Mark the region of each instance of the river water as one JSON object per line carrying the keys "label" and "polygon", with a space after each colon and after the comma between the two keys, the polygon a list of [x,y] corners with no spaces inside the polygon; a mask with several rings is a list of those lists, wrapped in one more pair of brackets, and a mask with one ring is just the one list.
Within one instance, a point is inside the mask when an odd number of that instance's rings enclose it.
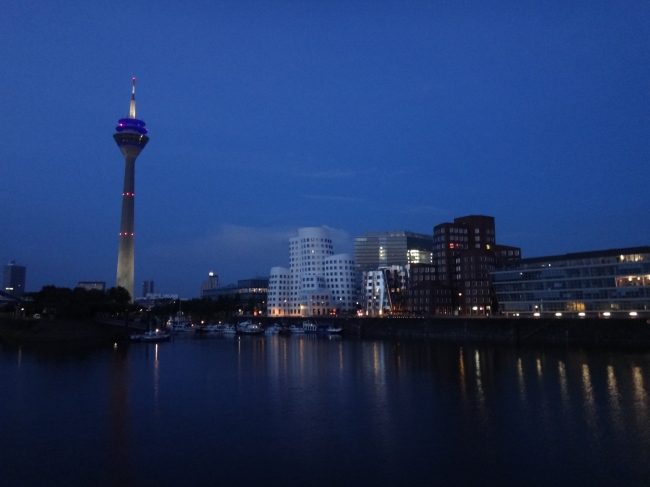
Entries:
{"label": "river water", "polygon": [[187,334],[161,344],[122,343],[90,351],[0,347],[0,485],[158,485],[650,485],[650,353],[553,347],[520,348],[478,344],[355,340],[338,337],[203,337]]}

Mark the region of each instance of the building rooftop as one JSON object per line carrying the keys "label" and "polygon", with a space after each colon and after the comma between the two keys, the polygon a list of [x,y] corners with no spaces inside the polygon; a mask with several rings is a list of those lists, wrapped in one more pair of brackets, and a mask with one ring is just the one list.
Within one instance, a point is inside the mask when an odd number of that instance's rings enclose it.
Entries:
{"label": "building rooftop", "polygon": [[641,247],[622,248],[601,250],[562,254],[557,255],[527,258],[506,264],[505,268],[522,266],[522,265],[539,263],[565,261],[585,259],[589,259],[611,257],[634,254],[650,254],[650,246],[639,246]]}

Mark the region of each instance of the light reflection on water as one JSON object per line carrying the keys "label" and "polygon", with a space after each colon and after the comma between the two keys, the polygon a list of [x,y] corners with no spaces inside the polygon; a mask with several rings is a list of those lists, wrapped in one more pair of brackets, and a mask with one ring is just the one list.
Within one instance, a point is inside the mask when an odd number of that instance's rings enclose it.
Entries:
{"label": "light reflection on water", "polygon": [[[77,357],[0,349],[0,377],[5,378],[0,405],[1,451],[6,461],[18,465],[14,479],[0,478],[0,485],[25,484],[39,480],[35,458],[53,455],[52,463],[68,473],[71,459],[80,456],[93,441],[97,454],[85,459],[89,466],[85,484],[125,484],[142,482],[197,483],[297,483],[321,485],[356,483],[426,483],[435,477],[441,484],[498,481],[502,484],[569,485],[591,482],[633,484],[650,474],[646,459],[650,457],[650,407],[645,379],[650,368],[649,354],[556,349],[552,350],[410,342],[361,341],[311,336],[291,337],[273,336],[230,339],[185,337],[164,344],[125,344]],[[148,458],[162,458],[175,450],[174,463],[160,465],[159,471],[145,467]],[[41,437],[56,442],[64,435],[55,425],[66,424],[64,447],[58,452],[47,448]],[[287,453],[311,452],[285,470]],[[246,468],[245,454],[256,457],[256,469]],[[28,405],[43,404],[43,415]],[[571,469],[580,464],[580,477]]]}

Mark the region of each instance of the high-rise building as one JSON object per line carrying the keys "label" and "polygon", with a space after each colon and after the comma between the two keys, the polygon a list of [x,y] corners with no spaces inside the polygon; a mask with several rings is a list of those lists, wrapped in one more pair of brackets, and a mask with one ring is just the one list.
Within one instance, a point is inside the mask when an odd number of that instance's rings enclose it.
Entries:
{"label": "high-rise building", "polygon": [[218,275],[214,274],[211,270],[208,275],[208,279],[202,283],[200,295],[202,298],[208,296],[204,293],[213,289],[219,288],[219,280]]}
{"label": "high-rise building", "polygon": [[[433,257],[433,244],[431,235],[420,234],[406,231],[383,232],[367,232],[354,239],[354,255],[358,296],[366,303],[364,307],[370,315],[372,309],[378,308],[368,304],[369,300],[373,302],[377,296],[375,291],[370,292],[367,283],[368,276],[374,279],[381,277],[378,282],[385,283],[390,279],[383,280],[383,270],[381,275],[369,275],[368,273],[399,266],[407,277],[409,264],[431,264]],[[388,300],[390,291],[386,291],[386,303],[390,302],[392,307],[397,313],[397,307],[392,306],[394,300]],[[394,287],[388,289],[399,289]],[[386,312],[384,307],[382,313]]]}
{"label": "high-rise building", "polygon": [[354,238],[354,256],[356,269],[361,272],[378,270],[378,268],[396,265],[406,265],[412,263],[431,263],[433,256],[432,251],[433,244],[431,235],[420,234],[404,231],[394,231],[392,232],[366,232],[362,236]]}
{"label": "high-rise building", "polygon": [[117,132],[113,136],[125,159],[125,172],[122,199],[122,205],[116,285],[123,287],[128,290],[132,298],[134,297],[134,192],[135,163],[136,159],[149,140],[144,122],[136,118],[135,85],[135,77],[132,81],[132,95],[130,106],[129,117],[120,119],[116,128]]}
{"label": "high-rise building", "polygon": [[435,226],[433,238],[434,250],[434,263],[436,267],[436,279],[452,290],[453,304],[456,312],[465,315],[490,315],[493,308],[494,297],[490,280],[490,272],[507,261],[521,259],[520,249],[496,244],[494,216],[471,215],[454,219],[453,223],[443,223]]}
{"label": "high-rise building", "polygon": [[270,272],[268,298],[268,314],[278,316],[310,316],[325,315],[335,312],[349,312],[356,309],[356,288],[354,262],[350,254],[335,254],[328,228],[322,227],[306,227],[298,230],[298,236],[290,239],[289,248],[289,268],[273,267]]}
{"label": "high-rise building", "polygon": [[18,298],[22,297],[25,291],[25,286],[26,270],[25,266],[18,265],[14,260],[3,267],[3,291],[13,296]]}
{"label": "high-rise building", "polygon": [[142,287],[142,297],[145,297],[150,294],[154,294],[154,281],[152,280],[148,280],[143,282]]}

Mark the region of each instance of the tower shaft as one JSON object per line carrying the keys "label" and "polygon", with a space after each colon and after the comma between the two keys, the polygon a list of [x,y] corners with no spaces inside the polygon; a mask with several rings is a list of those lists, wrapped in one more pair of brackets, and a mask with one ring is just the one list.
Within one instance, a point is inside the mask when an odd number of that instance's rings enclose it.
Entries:
{"label": "tower shaft", "polygon": [[128,290],[131,296],[134,297],[134,189],[135,167],[135,157],[130,157],[126,156],[125,161],[124,190],[123,188],[121,219],[117,271],[116,286],[121,286]]}

